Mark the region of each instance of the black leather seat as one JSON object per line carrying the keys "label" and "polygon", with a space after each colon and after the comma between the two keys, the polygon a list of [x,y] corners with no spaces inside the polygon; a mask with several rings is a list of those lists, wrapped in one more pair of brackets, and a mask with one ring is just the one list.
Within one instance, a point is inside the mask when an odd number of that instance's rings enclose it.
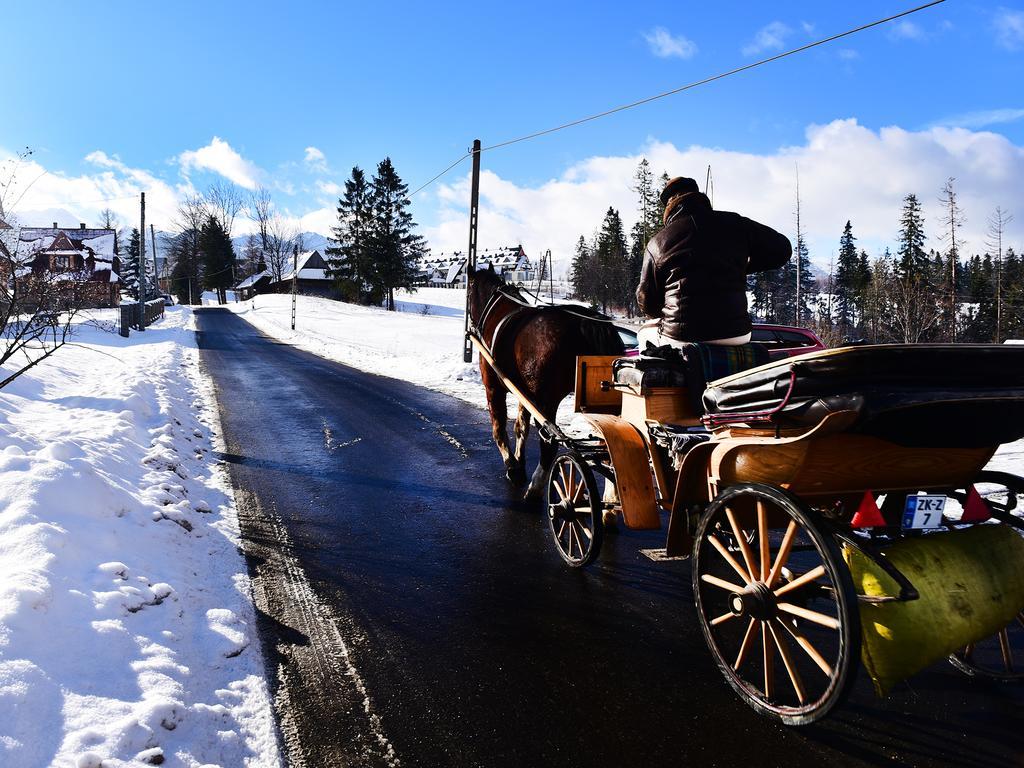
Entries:
{"label": "black leather seat", "polygon": [[826,414],[838,411],[856,411],[860,416],[852,430],[902,444],[935,447],[978,447],[1008,442],[1024,436],[1024,347],[1011,345],[898,345],[894,344],[840,348],[787,359],[713,382],[703,395],[704,410],[715,420],[744,422],[744,415],[760,414],[782,429],[816,426]]}

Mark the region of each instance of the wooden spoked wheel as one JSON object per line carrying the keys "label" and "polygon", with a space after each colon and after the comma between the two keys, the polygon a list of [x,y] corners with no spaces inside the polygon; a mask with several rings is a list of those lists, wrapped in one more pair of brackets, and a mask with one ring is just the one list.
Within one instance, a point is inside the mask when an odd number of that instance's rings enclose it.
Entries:
{"label": "wooden spoked wheel", "polygon": [[549,474],[546,491],[546,506],[549,526],[556,546],[563,559],[572,567],[580,567],[590,564],[597,556],[601,547],[603,532],[602,515],[603,507],[593,472],[583,459],[574,453],[565,453],[556,457]]}
{"label": "wooden spoked wheel", "polygon": [[[1024,682],[1024,610],[1005,627],[994,635],[971,644],[949,656],[949,660],[952,665],[969,676],[1007,682]],[[982,471],[973,486],[991,508],[1009,514],[1019,513],[1024,506],[1024,479],[1009,473]],[[966,493],[954,493],[954,498],[962,499]]]}
{"label": "wooden spoked wheel", "polygon": [[715,659],[730,685],[754,709],[790,725],[803,725],[820,719],[845,697],[854,679],[860,652],[859,610],[851,578],[834,540],[794,496],[778,488],[760,484],[745,484],[728,488],[714,499],[700,521],[694,544],[693,589],[704,635]]}

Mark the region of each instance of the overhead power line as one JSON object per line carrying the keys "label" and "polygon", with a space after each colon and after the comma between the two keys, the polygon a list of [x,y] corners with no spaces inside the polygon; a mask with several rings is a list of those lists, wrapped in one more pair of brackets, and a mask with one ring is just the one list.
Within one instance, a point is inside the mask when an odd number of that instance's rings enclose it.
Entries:
{"label": "overhead power line", "polygon": [[[640,106],[708,84],[806,51],[922,11],[945,2],[945,0],[933,0],[927,3],[804,45],[670,90],[549,128],[483,147],[480,151],[485,152],[513,145],[573,127]],[[446,174],[463,160],[471,155],[473,151],[468,151],[444,170],[412,192],[410,196],[415,195]]]}

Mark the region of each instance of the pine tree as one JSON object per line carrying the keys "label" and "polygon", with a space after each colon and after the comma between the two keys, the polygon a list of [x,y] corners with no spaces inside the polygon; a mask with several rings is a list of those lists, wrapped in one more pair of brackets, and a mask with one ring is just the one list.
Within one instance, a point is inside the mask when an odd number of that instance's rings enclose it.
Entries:
{"label": "pine tree", "polygon": [[412,231],[416,226],[409,211],[408,187],[400,178],[388,157],[378,164],[376,173],[370,183],[370,198],[373,217],[369,240],[373,261],[373,271],[371,285],[378,285],[386,298],[388,311],[395,310],[394,293],[395,288],[411,288],[417,273],[418,262],[426,252],[425,239]]}
{"label": "pine tree", "polygon": [[582,234],[578,239],[570,271],[570,280],[575,299],[594,304],[596,295],[594,276],[596,272],[594,261],[593,250]]}
{"label": "pine tree", "polygon": [[904,199],[898,243],[896,272],[899,277],[912,279],[923,278],[927,271],[928,265],[928,260],[924,250],[925,237],[922,211],[920,203],[914,194],[908,194]]}
{"label": "pine tree", "polygon": [[173,264],[171,272],[171,290],[175,295],[179,304],[187,304],[191,302],[201,302],[201,286],[196,276],[199,270],[198,259],[198,254],[194,245],[196,239],[188,232],[183,232],[176,236],[172,242],[169,256]]}
{"label": "pine tree", "polygon": [[856,248],[851,222],[847,221],[841,237],[833,291],[835,298],[834,314],[838,333],[842,337],[849,335],[857,322],[858,308],[858,295],[860,287],[860,275],[861,261]]}
{"label": "pine tree", "polygon": [[203,284],[206,288],[216,290],[219,304],[226,304],[226,289],[233,284],[233,271],[235,260],[235,254],[230,238],[217,217],[209,216],[200,234],[199,244],[204,270]]}
{"label": "pine tree", "polygon": [[337,205],[338,220],[336,226],[332,227],[332,246],[326,249],[329,272],[343,298],[350,301],[360,301],[369,300],[371,294],[363,287],[373,285],[374,266],[370,249],[370,236],[372,225],[371,192],[363,171],[357,166],[352,168],[351,177],[345,184],[344,192]]}
{"label": "pine tree", "polygon": [[948,329],[947,339],[956,342],[958,337],[959,291],[961,281],[958,274],[960,267],[960,250],[962,243],[959,232],[966,220],[959,206],[953,177],[949,177],[942,191],[942,196],[939,201],[943,211],[941,218],[943,229],[942,242],[948,246],[945,256],[945,268],[941,274],[937,276],[936,286],[940,287],[943,295],[939,298],[943,305],[941,325]]}
{"label": "pine tree", "polygon": [[609,207],[598,234],[595,252],[595,258],[597,275],[596,298],[603,311],[607,313],[610,306],[615,305],[623,306],[629,303],[627,291],[635,289],[636,283],[629,284],[628,262],[629,258],[624,229],[619,213],[613,208]]}

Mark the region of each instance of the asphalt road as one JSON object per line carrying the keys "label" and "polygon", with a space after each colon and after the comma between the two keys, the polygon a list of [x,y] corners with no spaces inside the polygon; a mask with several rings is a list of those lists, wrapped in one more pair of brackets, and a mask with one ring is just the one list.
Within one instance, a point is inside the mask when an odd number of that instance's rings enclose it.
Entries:
{"label": "asphalt road", "polygon": [[400,765],[406,766],[917,765],[995,766],[1024,764],[1024,689],[968,679],[941,662],[880,700],[863,671],[847,704],[820,724],[793,730],[761,718],[735,697],[712,662],[696,619],[687,562],[653,563],[638,550],[664,546],[660,534],[627,532],[607,539],[600,560],[587,571],[569,571],[556,556],[539,510],[521,509],[507,488],[485,413],[460,401],[323,360],[269,339],[226,310],[197,312],[202,360],[217,386],[228,463],[236,490],[283,736],[293,766]]}

